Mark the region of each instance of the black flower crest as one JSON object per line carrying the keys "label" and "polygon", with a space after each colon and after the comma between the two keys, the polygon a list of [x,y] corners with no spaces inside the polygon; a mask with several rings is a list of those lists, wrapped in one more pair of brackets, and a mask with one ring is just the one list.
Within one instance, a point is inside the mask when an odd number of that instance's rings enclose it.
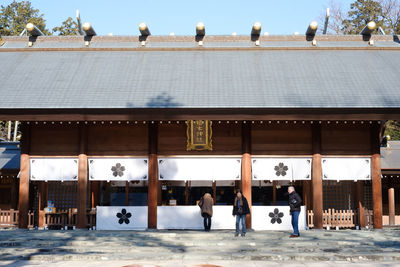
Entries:
{"label": "black flower crest", "polygon": [[281,218],[284,216],[283,212],[279,212],[279,209],[277,208],[275,208],[273,213],[271,212],[269,213],[269,217],[271,217],[271,222],[273,225],[276,221],[279,224],[283,223],[282,222]]}
{"label": "black flower crest", "polygon": [[126,209],[122,209],[120,213],[119,211],[116,215],[119,219],[119,224],[123,224],[124,223],[129,224],[130,222],[129,218],[133,215],[129,212],[127,214]]}
{"label": "black flower crest", "polygon": [[277,167],[276,165],[274,169],[276,171],[276,175],[278,176],[282,175],[280,176],[284,176],[288,173],[286,173],[288,170],[288,166],[285,166],[284,163],[279,163]]}
{"label": "black flower crest", "polygon": [[118,176],[122,177],[124,174],[123,172],[125,171],[125,167],[120,164],[121,163],[116,163],[116,166],[113,166],[111,169],[113,173],[113,176],[117,177]]}

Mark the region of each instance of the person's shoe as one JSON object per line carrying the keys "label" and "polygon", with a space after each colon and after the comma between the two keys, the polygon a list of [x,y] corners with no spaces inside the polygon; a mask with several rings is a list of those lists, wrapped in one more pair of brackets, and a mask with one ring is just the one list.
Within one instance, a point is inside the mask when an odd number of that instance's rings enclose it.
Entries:
{"label": "person's shoe", "polygon": [[237,233],[236,232],[234,236],[237,237],[238,237],[239,234]]}
{"label": "person's shoe", "polygon": [[247,234],[243,233],[242,232],[241,237],[245,237],[245,235]]}
{"label": "person's shoe", "polygon": [[289,238],[295,238],[299,237],[299,235],[295,235],[293,234],[289,236],[291,237]]}

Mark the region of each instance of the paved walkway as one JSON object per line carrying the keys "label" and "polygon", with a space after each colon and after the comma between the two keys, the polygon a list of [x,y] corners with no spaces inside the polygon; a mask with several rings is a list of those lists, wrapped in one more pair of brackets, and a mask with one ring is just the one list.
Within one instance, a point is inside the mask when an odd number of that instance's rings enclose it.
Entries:
{"label": "paved walkway", "polygon": [[234,237],[232,231],[213,231],[209,232],[195,231],[90,231],[77,230],[73,231],[0,230],[0,266],[50,266],[89,266],[165,266],[194,266],[194,264],[212,264],[219,266],[278,266],[283,264],[290,266],[337,266],[351,264],[355,266],[400,266],[400,229],[385,229],[383,230],[342,230],[338,231],[312,230],[303,232],[299,239],[290,239],[288,232],[249,232],[246,237]]}

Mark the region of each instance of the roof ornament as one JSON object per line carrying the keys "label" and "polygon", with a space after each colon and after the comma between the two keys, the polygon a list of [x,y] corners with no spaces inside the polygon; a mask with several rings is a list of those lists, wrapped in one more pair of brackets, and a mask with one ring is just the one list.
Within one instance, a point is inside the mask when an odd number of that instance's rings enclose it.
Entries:
{"label": "roof ornament", "polygon": [[145,22],[143,22],[139,24],[139,30],[141,34],[141,36],[139,36],[139,41],[141,42],[141,46],[145,46],[146,44],[147,37],[151,35],[151,34],[147,25]]}
{"label": "roof ornament", "polygon": [[323,35],[326,35],[327,33],[328,26],[329,22],[330,14],[330,10],[331,9],[327,8],[326,13],[325,22],[324,24]]}
{"label": "roof ornament", "polygon": [[315,41],[315,37],[318,27],[318,23],[316,21],[312,21],[307,29],[306,34],[306,39],[307,41],[311,41],[313,46],[316,46],[317,44],[316,39]]}
{"label": "roof ornament", "polygon": [[77,30],[78,35],[79,35],[83,36],[84,34],[83,30],[82,29],[82,24],[81,22],[79,9],[77,9],[76,12],[76,16],[78,28],[78,32]]}
{"label": "roof ornament", "polygon": [[203,41],[205,34],[205,26],[203,22],[198,22],[196,25],[196,32],[195,41],[199,43],[198,44],[199,46],[203,46]]}
{"label": "roof ornament", "polygon": [[255,45],[258,46],[260,45],[260,39],[259,41],[261,30],[261,23],[259,22],[255,22],[253,25],[251,32],[251,41],[255,42]]}
{"label": "roof ornament", "polygon": [[368,44],[372,46],[374,45],[374,41],[370,39],[372,38],[371,37],[373,32],[377,27],[376,23],[374,21],[370,21],[362,30],[360,33],[363,37],[364,42],[365,41],[368,41]]}
{"label": "roof ornament", "polygon": [[43,36],[44,34],[32,23],[28,23],[25,28],[27,33],[31,36],[29,36],[28,46],[31,47],[32,47],[38,36]]}
{"label": "roof ornament", "polygon": [[85,44],[85,46],[89,46],[91,41],[92,37],[96,35],[96,33],[93,27],[89,22],[85,22],[82,27],[85,34],[84,38]]}

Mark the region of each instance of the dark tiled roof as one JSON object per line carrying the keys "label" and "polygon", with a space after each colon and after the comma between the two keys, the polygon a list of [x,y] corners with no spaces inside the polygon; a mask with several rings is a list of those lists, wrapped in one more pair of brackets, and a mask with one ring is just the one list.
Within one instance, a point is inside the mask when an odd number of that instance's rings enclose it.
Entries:
{"label": "dark tiled roof", "polygon": [[[400,108],[400,46],[391,36],[375,37],[375,49],[370,49],[360,36],[340,37],[318,37],[318,47],[314,49],[302,36],[276,37],[262,37],[260,47],[255,47],[248,37],[206,37],[203,49],[199,49],[193,37],[158,37],[150,36],[145,49],[141,49],[137,37],[94,37],[89,48],[84,48],[83,37],[40,37],[31,49],[25,48],[28,38],[4,37],[5,43],[0,50],[0,62],[7,62],[0,69],[0,93],[2,97],[0,109],[33,108],[151,108],[163,107],[198,108],[287,108]],[[123,50],[130,47],[134,50]]]}
{"label": "dark tiled roof", "polygon": [[6,142],[0,141],[0,170],[18,170],[20,167],[20,151],[19,142]]}

